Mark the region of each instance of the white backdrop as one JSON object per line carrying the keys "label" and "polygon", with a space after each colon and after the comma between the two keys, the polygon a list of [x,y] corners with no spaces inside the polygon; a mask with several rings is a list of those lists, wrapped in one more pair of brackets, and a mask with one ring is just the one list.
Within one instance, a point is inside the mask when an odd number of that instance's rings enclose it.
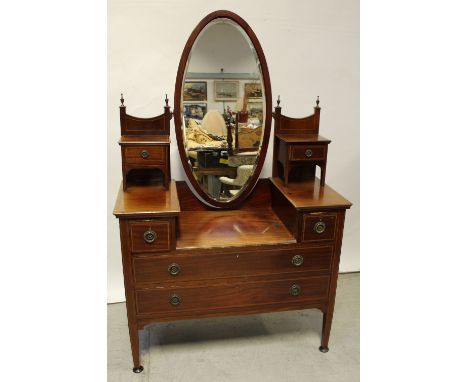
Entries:
{"label": "white backdrop", "polygon": [[[121,166],[120,149],[117,143],[120,135],[119,114],[120,92],[123,91],[128,113],[136,116],[149,117],[163,113],[165,93],[167,93],[172,107],[177,68],[181,54],[188,37],[198,22],[207,14],[218,9],[232,10],[246,20],[255,32],[263,48],[269,68],[273,98],[280,94],[283,114],[294,117],[301,117],[312,114],[316,96],[320,95],[322,109],[320,134],[332,140],[328,154],[327,183],[354,204],[346,216],[340,272],[359,271],[359,15],[359,0],[299,0],[292,2],[264,0],[248,1],[131,0],[109,0],[108,5],[108,302],[125,301],[120,251],[118,220],[111,214],[121,179]],[[185,179],[178,154],[173,124],[171,124],[171,176],[176,180]],[[271,176],[272,146],[271,141],[261,177]]]}

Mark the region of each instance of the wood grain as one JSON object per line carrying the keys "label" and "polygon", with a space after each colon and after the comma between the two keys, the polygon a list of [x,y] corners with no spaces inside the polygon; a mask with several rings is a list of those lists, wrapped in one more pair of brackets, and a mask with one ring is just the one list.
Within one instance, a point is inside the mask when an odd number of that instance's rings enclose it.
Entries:
{"label": "wood grain", "polygon": [[[293,252],[288,248],[279,249],[276,247],[268,249],[244,249],[235,251],[207,251],[187,252],[179,251],[175,254],[139,257],[133,256],[134,280],[136,285],[152,284],[169,282],[174,283],[181,281],[208,280],[231,278],[241,278],[253,276],[289,273],[296,273],[315,271],[319,272],[330,271],[333,248],[333,244],[317,246],[305,246],[298,248]],[[180,271],[178,275],[171,275],[168,269],[171,264],[178,264]],[[302,256],[304,262],[298,266],[292,263],[293,256]]]}
{"label": "wood grain", "polygon": [[317,134],[293,134],[279,133],[275,135],[279,139],[287,143],[305,143],[314,144],[327,143],[331,143],[331,140],[328,139]]}
{"label": "wood grain", "polygon": [[181,211],[179,217],[179,236],[177,242],[177,249],[224,247],[254,245],[272,245],[284,243],[296,243],[295,239],[272,210],[238,210],[236,211]]}
{"label": "wood grain", "polygon": [[135,219],[144,218],[151,218],[165,216],[176,216],[180,213],[180,209],[175,182],[173,180],[169,185],[169,189],[165,190],[161,185],[149,186],[137,186],[129,187],[125,193],[121,187],[118,194],[116,203],[113,211],[114,215],[120,218],[131,218]]}
{"label": "wood grain", "polygon": [[349,209],[353,204],[343,197],[329,186],[320,187],[320,181],[317,177],[315,180],[300,182],[290,182],[286,187],[280,178],[270,178],[272,184],[278,191],[282,193],[287,200],[298,210],[342,209]]}
{"label": "wood grain", "polygon": [[[210,288],[202,287],[178,287],[177,285],[166,288],[136,290],[137,314],[160,313],[170,312],[191,311],[216,309],[230,307],[255,306],[280,302],[284,304],[291,302],[326,300],[329,286],[329,276],[318,276],[316,277],[282,279],[277,281],[259,282],[252,283],[246,282],[235,284],[212,284]],[[169,301],[172,294],[180,296],[182,302],[177,306],[172,306]],[[293,284],[300,285],[301,291],[297,297],[290,294],[290,288]]]}

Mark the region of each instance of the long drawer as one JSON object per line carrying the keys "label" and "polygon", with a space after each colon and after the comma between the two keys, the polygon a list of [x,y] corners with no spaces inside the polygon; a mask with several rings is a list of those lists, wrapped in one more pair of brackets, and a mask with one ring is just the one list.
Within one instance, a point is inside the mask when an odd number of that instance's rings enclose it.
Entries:
{"label": "long drawer", "polygon": [[133,257],[134,278],[135,284],[173,281],[186,281],[244,276],[303,271],[329,271],[331,266],[331,260],[333,252],[333,245],[289,249],[278,249],[250,251],[243,251],[227,253],[183,253],[145,257]]}
{"label": "long drawer", "polygon": [[143,290],[136,290],[137,314],[160,314],[185,311],[204,311],[212,309],[253,306],[278,303],[291,304],[303,301],[325,301],[328,295],[329,276],[315,276],[317,277],[283,279],[274,281],[213,284],[206,286],[186,287],[174,286]]}

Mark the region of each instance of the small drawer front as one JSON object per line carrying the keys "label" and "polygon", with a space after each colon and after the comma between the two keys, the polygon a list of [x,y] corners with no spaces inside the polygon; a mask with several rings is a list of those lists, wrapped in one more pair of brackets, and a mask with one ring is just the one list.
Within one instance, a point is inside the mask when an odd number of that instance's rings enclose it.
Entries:
{"label": "small drawer front", "polygon": [[126,163],[131,164],[146,165],[157,164],[161,164],[165,162],[166,152],[166,146],[136,146],[134,147],[125,147],[124,150],[125,159]]}
{"label": "small drawer front", "polygon": [[311,271],[329,271],[331,266],[331,260],[333,252],[333,245],[323,246],[290,250],[275,250],[265,251],[229,253],[193,254],[162,255],[154,257],[133,257],[134,275],[135,284],[173,281],[188,281],[219,278],[262,275],[276,273]]}
{"label": "small drawer front", "polygon": [[306,242],[309,241],[319,241],[334,240],[336,231],[337,218],[337,214],[327,213],[310,213],[303,215],[303,225],[302,240]]}
{"label": "small drawer front", "polygon": [[319,146],[315,145],[292,145],[289,150],[290,154],[290,160],[306,161],[310,160],[316,161],[325,160],[326,146],[320,145]]}
{"label": "small drawer front", "polygon": [[171,240],[171,234],[173,222],[170,220],[153,220],[149,221],[139,221],[130,223],[130,241],[131,251],[136,253],[145,252],[158,252],[171,250],[172,245]]}
{"label": "small drawer front", "polygon": [[198,311],[223,308],[236,307],[256,306],[266,304],[280,303],[285,304],[289,303],[293,304],[299,301],[319,301],[324,300],[328,297],[329,276],[312,277],[258,282],[247,282],[232,284],[212,284],[208,287],[184,287],[172,286],[163,288],[136,291],[137,309],[137,314],[163,313],[183,311]]}

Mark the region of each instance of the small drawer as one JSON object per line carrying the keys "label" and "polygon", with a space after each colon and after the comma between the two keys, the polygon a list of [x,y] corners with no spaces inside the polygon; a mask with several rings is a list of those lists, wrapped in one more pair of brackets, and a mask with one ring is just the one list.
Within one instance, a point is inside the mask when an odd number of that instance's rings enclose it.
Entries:
{"label": "small drawer", "polygon": [[136,253],[149,252],[157,252],[170,251],[175,246],[174,231],[174,221],[170,219],[166,220],[153,220],[133,222],[129,223],[130,235],[130,247],[131,251]]}
{"label": "small drawer", "polygon": [[303,220],[302,241],[306,242],[309,241],[319,241],[334,240],[335,238],[337,219],[337,215],[332,213],[305,213],[303,216]]}
{"label": "small drawer", "polygon": [[326,146],[322,145],[293,145],[289,147],[289,160],[303,161],[312,160],[317,161],[324,160],[326,155]]}
{"label": "small drawer", "polygon": [[124,147],[124,159],[127,164],[149,165],[156,164],[163,164],[166,160],[166,146],[133,146],[131,147]]}
{"label": "small drawer", "polygon": [[241,283],[229,284],[212,284],[208,286],[178,286],[173,284],[169,286],[156,289],[136,290],[137,314],[165,313],[172,312],[176,313],[182,311],[204,311],[212,309],[255,306],[266,304],[280,303],[284,305],[310,301],[322,301],[327,299],[329,284],[329,276],[316,276],[316,277],[284,279],[271,281],[253,282],[246,281]]}
{"label": "small drawer", "polygon": [[330,270],[333,251],[333,245],[326,245],[307,248],[286,249],[282,250],[246,251],[227,253],[211,253],[203,254],[179,253],[175,255],[163,255],[152,257],[133,257],[134,283],[139,284],[172,281],[190,281],[219,278],[240,277],[286,273],[308,272],[312,271],[325,272]]}

